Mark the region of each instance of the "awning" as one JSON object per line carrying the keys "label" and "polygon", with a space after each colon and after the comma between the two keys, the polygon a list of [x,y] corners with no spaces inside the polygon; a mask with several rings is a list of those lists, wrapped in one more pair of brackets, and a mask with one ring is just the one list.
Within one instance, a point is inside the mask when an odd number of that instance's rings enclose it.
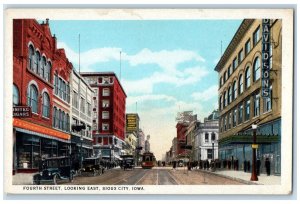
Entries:
{"label": "awning", "polygon": [[[233,144],[252,144],[253,142],[253,135],[233,135],[223,138],[219,139],[218,143],[220,147],[221,146]],[[278,135],[257,135],[256,138],[256,143],[259,144],[265,144],[276,143],[280,141],[280,139]]]}
{"label": "awning", "polygon": [[18,131],[22,132],[39,136],[51,139],[54,139],[59,140],[65,142],[70,142],[70,135],[51,128],[46,127],[33,123],[23,120],[17,118],[13,118],[13,125]]}

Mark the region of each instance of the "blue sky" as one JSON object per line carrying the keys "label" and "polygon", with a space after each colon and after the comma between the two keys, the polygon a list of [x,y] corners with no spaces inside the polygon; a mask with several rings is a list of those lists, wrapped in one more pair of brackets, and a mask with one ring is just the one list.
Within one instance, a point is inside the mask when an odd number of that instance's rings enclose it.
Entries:
{"label": "blue sky", "polygon": [[178,111],[193,110],[201,121],[217,107],[218,74],[214,70],[215,66],[221,55],[221,40],[222,42],[223,52],[234,35],[242,20],[148,20],[88,21],[64,21],[52,20],[50,24],[52,34],[56,35],[59,48],[65,48],[67,56],[76,68],[78,67],[78,37],[80,33],[81,49],[81,71],[114,71],[120,78],[120,50],[121,52],[121,82],[127,94],[126,109],[128,113],[135,112],[137,103],[137,111],[141,119],[141,125],[146,135],[150,135],[151,149],[159,159],[170,147],[173,137],[176,137],[175,118]]}

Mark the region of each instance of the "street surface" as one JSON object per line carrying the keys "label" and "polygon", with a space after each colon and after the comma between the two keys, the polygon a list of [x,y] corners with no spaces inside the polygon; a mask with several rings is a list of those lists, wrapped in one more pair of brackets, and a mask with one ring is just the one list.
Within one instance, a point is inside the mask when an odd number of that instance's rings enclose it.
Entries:
{"label": "street surface", "polygon": [[137,167],[133,170],[127,170],[125,171],[119,168],[106,171],[103,175],[93,177],[92,175],[79,176],[74,178],[73,182],[64,182],[58,184],[69,185],[245,185],[242,183],[226,178],[206,173],[198,170],[188,171],[184,168],[181,168],[174,170],[169,167],[155,167],[152,169],[144,169]]}

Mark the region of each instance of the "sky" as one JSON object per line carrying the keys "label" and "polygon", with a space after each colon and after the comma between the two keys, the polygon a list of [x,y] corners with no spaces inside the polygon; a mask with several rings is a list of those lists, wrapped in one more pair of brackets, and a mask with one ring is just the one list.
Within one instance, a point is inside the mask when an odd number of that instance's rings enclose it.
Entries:
{"label": "sky", "polygon": [[80,67],[82,72],[103,72],[107,71],[116,73],[127,95],[126,104],[126,113],[138,113],[141,121],[140,126],[146,135],[150,135],[150,141],[151,149],[159,160],[169,150],[172,144],[172,140],[176,135],[176,123],[175,119],[178,112],[185,111],[193,111],[201,121],[218,107],[218,74],[214,69],[218,61],[243,20],[128,20],[84,21],[50,20],[51,33],[57,35],[57,48],[64,48],[68,57],[78,71],[79,35],[80,33]]}

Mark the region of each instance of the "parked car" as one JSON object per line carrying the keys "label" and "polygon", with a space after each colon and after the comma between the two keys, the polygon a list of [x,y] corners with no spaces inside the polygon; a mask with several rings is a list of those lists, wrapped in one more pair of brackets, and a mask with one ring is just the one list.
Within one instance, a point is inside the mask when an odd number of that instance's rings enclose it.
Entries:
{"label": "parked car", "polygon": [[122,167],[124,170],[129,169],[133,170],[135,165],[134,164],[134,159],[132,155],[123,155],[121,156],[123,160],[122,161]]}
{"label": "parked car", "polygon": [[82,163],[82,168],[80,169],[81,173],[92,173],[93,176],[100,175],[104,173],[104,167],[101,161],[101,158],[99,157],[91,157],[89,158],[85,158]]}
{"label": "parked car", "polygon": [[74,176],[75,172],[72,168],[70,157],[51,157],[53,158],[48,158],[40,160],[39,163],[39,173],[34,175],[33,180],[35,184],[39,185],[43,182],[53,182],[54,185],[57,185],[58,180],[66,180],[73,181]]}

